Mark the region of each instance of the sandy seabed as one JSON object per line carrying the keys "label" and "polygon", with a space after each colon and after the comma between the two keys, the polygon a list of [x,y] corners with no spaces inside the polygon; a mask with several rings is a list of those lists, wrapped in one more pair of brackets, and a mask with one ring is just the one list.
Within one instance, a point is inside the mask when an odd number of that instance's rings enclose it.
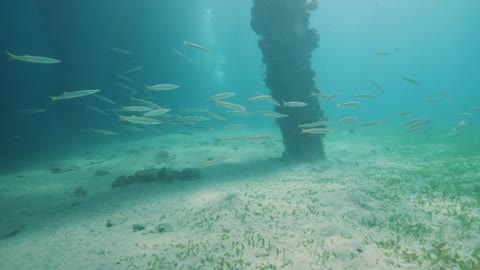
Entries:
{"label": "sandy seabed", "polygon": [[[166,135],[131,143],[111,143],[92,149],[75,158],[45,161],[41,164],[0,176],[0,269],[303,269],[480,269],[480,151],[456,143],[458,139],[431,141],[402,136],[373,137],[347,134],[326,139],[327,161],[312,164],[288,165],[278,159],[282,152],[281,139],[216,142],[223,134],[213,133],[209,135]],[[136,170],[165,167],[179,170],[190,167],[200,169],[203,176],[199,180],[134,184],[112,189],[111,184],[119,175],[132,175]],[[225,159],[220,162],[204,168],[198,166],[210,159]],[[61,170],[52,174],[52,168]]]}

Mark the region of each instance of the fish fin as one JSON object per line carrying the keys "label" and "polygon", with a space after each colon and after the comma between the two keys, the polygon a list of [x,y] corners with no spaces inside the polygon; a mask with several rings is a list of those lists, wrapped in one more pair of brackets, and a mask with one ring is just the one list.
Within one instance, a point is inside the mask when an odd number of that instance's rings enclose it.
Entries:
{"label": "fish fin", "polygon": [[183,44],[186,45],[189,43],[186,41],[184,41]]}

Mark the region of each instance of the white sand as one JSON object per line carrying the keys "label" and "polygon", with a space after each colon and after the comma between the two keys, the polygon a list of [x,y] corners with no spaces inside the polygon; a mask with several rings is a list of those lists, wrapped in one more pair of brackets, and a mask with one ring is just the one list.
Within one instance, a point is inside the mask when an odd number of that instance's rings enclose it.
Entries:
{"label": "white sand", "polygon": [[[429,188],[431,181],[456,181],[469,187],[480,175],[478,169],[462,176],[437,175],[428,169],[442,162],[438,156],[451,150],[451,145],[436,146],[437,156],[427,150],[433,145],[400,144],[396,138],[371,139],[345,135],[333,141],[327,138],[326,145],[329,161],[315,164],[288,166],[273,158],[281,156],[282,146],[279,139],[260,141],[214,143],[220,134],[187,136],[175,134],[128,144],[110,144],[88,151],[88,156],[47,162],[45,168],[28,170],[0,176],[1,235],[17,228],[22,229],[17,235],[0,241],[0,269],[215,269],[315,269],[459,269],[462,262],[478,267],[480,261],[472,255],[474,249],[480,250],[480,210],[470,196],[449,197]],[[222,163],[202,169],[203,176],[201,180],[164,183],[135,184],[120,188],[109,187],[115,177],[148,168],[167,166],[176,169],[198,166],[210,158],[227,158]],[[61,167],[78,166],[77,170],[52,175],[49,165]],[[177,158],[160,163],[155,156],[163,149]],[[112,215],[127,219],[124,223],[110,227],[105,226]],[[73,190],[80,186],[88,190],[88,195],[76,197]],[[412,180],[409,175],[419,175],[418,167],[426,172],[422,181]],[[480,155],[463,160],[457,158],[458,164],[480,161]],[[93,176],[98,169],[105,169],[110,173],[103,176]],[[144,224],[146,229],[133,232],[133,224]],[[166,231],[156,232],[159,223]],[[260,133],[276,135],[274,131]]]}

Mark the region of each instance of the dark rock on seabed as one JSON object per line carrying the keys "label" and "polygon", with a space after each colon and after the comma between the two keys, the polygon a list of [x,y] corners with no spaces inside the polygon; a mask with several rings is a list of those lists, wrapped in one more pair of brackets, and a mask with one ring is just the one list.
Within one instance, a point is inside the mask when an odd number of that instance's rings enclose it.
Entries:
{"label": "dark rock on seabed", "polygon": [[183,181],[191,181],[195,180],[200,179],[201,175],[200,171],[198,169],[188,168],[178,171],[170,169],[164,167],[160,169],[152,169],[140,170],[129,176],[125,175],[119,176],[115,180],[111,185],[113,187],[121,187],[136,183],[164,182]]}

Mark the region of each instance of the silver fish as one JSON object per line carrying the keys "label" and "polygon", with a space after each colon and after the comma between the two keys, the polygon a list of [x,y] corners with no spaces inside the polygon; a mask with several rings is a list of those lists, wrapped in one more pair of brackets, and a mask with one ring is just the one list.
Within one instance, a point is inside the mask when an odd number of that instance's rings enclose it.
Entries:
{"label": "silver fish", "polygon": [[226,160],[226,158],[224,157],[220,157],[222,158],[211,159],[206,162],[205,162],[199,165],[202,167],[207,167],[218,164]]}
{"label": "silver fish", "polygon": [[219,100],[229,98],[234,96],[237,94],[234,92],[222,92],[224,93],[219,93],[211,96],[210,95],[209,100]]}
{"label": "silver fish", "polygon": [[405,77],[402,77],[402,81],[403,80],[417,86],[421,86],[421,84],[417,81],[413,79]]}
{"label": "silver fish", "polygon": [[265,116],[271,117],[274,118],[281,118],[288,117],[288,115],[286,114],[284,114],[276,112],[263,112],[265,113],[261,113]]}
{"label": "silver fish", "polygon": [[126,111],[137,112],[148,112],[152,110],[152,108],[151,107],[141,106],[125,106],[127,107],[122,107],[122,109]]}
{"label": "silver fish", "polygon": [[16,60],[26,62],[42,64],[53,64],[60,63],[61,61],[57,59],[47,57],[35,56],[26,55],[20,56],[22,55],[16,55],[12,54],[7,51],[8,59],[11,60]]}
{"label": "silver fish", "polygon": [[324,99],[331,100],[337,97],[337,95],[336,94],[328,95],[323,94],[318,92],[312,92],[311,96],[319,97]]}
{"label": "silver fish", "polygon": [[106,97],[99,95],[94,95],[94,96],[103,101],[113,105],[117,105],[119,104],[114,101]]}
{"label": "silver fish", "polygon": [[425,117],[421,118],[419,118],[408,121],[402,124],[402,126],[410,126],[414,124],[423,122],[428,121],[429,121],[429,119]]}
{"label": "silver fish", "polygon": [[111,50],[109,51],[115,52],[121,54],[129,55],[133,53],[132,52],[124,49],[113,47],[107,49]]}
{"label": "silver fish", "polygon": [[230,125],[225,125],[224,128],[242,128],[247,126],[244,124],[232,124]]}
{"label": "silver fish", "polygon": [[191,42],[185,41],[184,40],[184,45],[187,46],[193,47],[193,48],[201,50],[205,52],[206,52],[210,51],[206,48],[202,46]]}
{"label": "silver fish", "polygon": [[183,116],[179,117],[180,120],[191,121],[207,121],[211,119],[206,117],[200,116]]}
{"label": "silver fish", "polygon": [[365,127],[377,125],[381,124],[385,122],[385,120],[380,120],[378,121],[372,121],[361,124],[359,127]]}
{"label": "silver fish", "polygon": [[313,128],[309,129],[302,129],[301,132],[303,134],[307,134],[305,133],[312,134],[325,134],[329,132],[330,132],[330,130],[325,128]]}
{"label": "silver fish", "polygon": [[355,98],[372,98],[376,97],[376,95],[370,94],[356,94],[352,96]]}
{"label": "silver fish", "polygon": [[163,123],[162,122],[156,119],[145,117],[133,116],[124,116],[120,115],[119,118],[122,121],[126,121],[132,123],[146,125],[157,125],[161,123]]}
{"label": "silver fish", "polygon": [[347,102],[343,103],[340,103],[335,106],[339,108],[342,107],[352,107],[357,106],[361,104],[360,102]]}
{"label": "silver fish", "polygon": [[186,61],[191,63],[194,61],[184,53],[179,51],[174,48],[173,47],[171,51],[175,54],[179,56]]}
{"label": "silver fish", "polygon": [[114,73],[113,75],[117,78],[124,81],[134,84],[135,82],[134,80],[120,73]]}
{"label": "silver fish", "polygon": [[226,118],[222,116],[212,112],[208,111],[205,112],[205,113],[218,120],[225,121],[226,119]]}
{"label": "silver fish", "polygon": [[370,83],[378,90],[383,93],[384,93],[384,88],[380,85],[374,81],[372,80],[370,80]]}
{"label": "silver fish", "polygon": [[283,106],[286,107],[304,107],[308,105],[307,103],[296,101],[292,101],[286,102],[288,101],[283,101]]}
{"label": "silver fish", "polygon": [[148,101],[141,99],[133,98],[133,96],[130,100],[133,102],[141,105],[144,106],[156,109],[160,109],[162,108],[158,105],[149,101]]}
{"label": "silver fish", "polygon": [[52,100],[53,101],[65,99],[69,99],[82,97],[94,94],[99,92],[101,90],[99,89],[93,89],[91,90],[82,90],[71,92],[64,92],[64,94],[58,96],[54,96],[50,97]]}
{"label": "silver fish", "polygon": [[258,140],[273,139],[274,137],[275,136],[265,135],[252,135],[254,136],[249,136],[245,137],[242,139],[243,141],[250,140]]}
{"label": "silver fish", "polygon": [[299,124],[298,127],[301,128],[315,128],[315,127],[327,125],[327,121],[323,120],[322,121],[318,121],[310,123],[304,124]]}
{"label": "silver fish", "polygon": [[87,105],[85,107],[90,110],[105,116],[109,115],[109,114],[102,110],[93,106]]}
{"label": "silver fish", "polygon": [[89,131],[91,133],[99,135],[103,135],[112,136],[119,135],[119,133],[113,131],[101,129],[96,129],[90,128]]}
{"label": "silver fish", "polygon": [[44,109],[21,109],[23,110],[18,110],[17,113],[20,114],[32,114],[41,113],[47,111]]}
{"label": "silver fish", "polygon": [[144,116],[148,117],[152,117],[162,115],[169,112],[170,110],[171,109],[160,108],[159,109],[155,109],[145,113]]}
{"label": "silver fish", "polygon": [[228,111],[229,114],[243,116],[247,116],[251,114],[251,112],[243,111],[238,111],[234,110],[236,111]]}
{"label": "silver fish", "polygon": [[155,85],[150,85],[152,86],[147,85],[145,86],[147,90],[161,91],[165,91],[172,90],[179,88],[180,86],[172,84],[159,84]]}
{"label": "silver fish", "polygon": [[244,106],[237,104],[226,102],[220,101],[218,100],[214,100],[215,103],[220,106],[228,108],[239,111],[244,111],[247,109]]}
{"label": "silver fish", "polygon": [[410,114],[414,112],[411,111],[401,111],[403,112],[399,112],[398,115],[403,116],[409,115]]}
{"label": "silver fish", "polygon": [[343,118],[337,121],[338,124],[347,124],[352,123],[357,121],[358,117],[347,117]]}
{"label": "silver fish", "polygon": [[120,73],[124,73],[123,74],[136,72],[141,70],[145,67],[141,66],[138,66],[140,67],[137,67],[130,69],[120,72]]}

